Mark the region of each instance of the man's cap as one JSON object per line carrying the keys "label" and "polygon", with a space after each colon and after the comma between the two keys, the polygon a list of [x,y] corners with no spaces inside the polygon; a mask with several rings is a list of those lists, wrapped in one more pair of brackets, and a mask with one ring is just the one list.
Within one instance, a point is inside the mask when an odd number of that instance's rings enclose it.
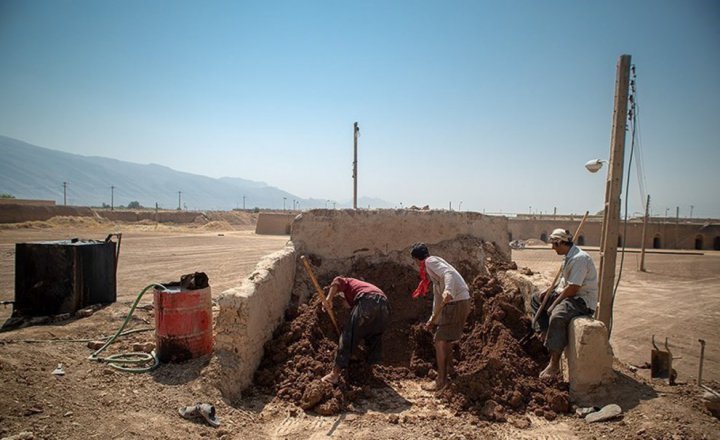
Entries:
{"label": "man's cap", "polygon": [[549,238],[550,241],[557,241],[568,242],[572,241],[572,235],[567,230],[560,228],[556,228],[558,229],[553,230]]}
{"label": "man's cap", "polygon": [[419,260],[423,260],[429,256],[429,252],[427,246],[423,243],[416,243],[412,245],[411,252],[411,256]]}

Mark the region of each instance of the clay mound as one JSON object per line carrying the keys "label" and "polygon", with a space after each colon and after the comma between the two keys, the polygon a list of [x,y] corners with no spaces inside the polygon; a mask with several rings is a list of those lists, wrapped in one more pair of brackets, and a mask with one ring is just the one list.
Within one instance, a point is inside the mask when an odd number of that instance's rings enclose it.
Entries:
{"label": "clay mound", "polygon": [[225,221],[210,221],[206,223],[199,227],[199,229],[214,231],[226,231],[235,229],[227,222]]}
{"label": "clay mound", "polygon": [[553,418],[552,414],[568,412],[570,408],[567,388],[563,384],[542,382],[536,376],[549,359],[538,339],[532,339],[524,348],[518,342],[529,330],[529,319],[523,311],[523,296],[504,291],[494,275],[490,277],[478,276],[471,285],[473,296],[473,310],[459,344],[460,356],[455,368],[457,375],[449,388],[442,393],[454,409],[472,411],[490,420],[504,421],[508,412],[522,412],[529,410]]}
{"label": "clay mound", "polygon": [[[387,381],[407,378],[429,380],[435,377],[435,358],[432,335],[423,325],[431,311],[431,295],[414,301],[410,295],[419,280],[416,270],[392,262],[369,264],[361,260],[355,263],[349,276],[361,277],[381,287],[391,302],[391,322],[383,337],[383,364],[371,370],[363,361],[363,351],[353,354],[359,361],[351,363],[347,376],[335,387],[322,383],[319,379],[329,372],[333,365],[338,336],[317,298],[289,313],[286,321],[265,348],[265,355],[256,373],[255,385],[281,398],[322,415],[336,414],[357,398],[367,396],[371,388],[385,386]],[[549,359],[538,339],[533,339],[524,347],[517,342],[529,331],[530,321],[523,310],[524,299],[517,288],[506,288],[499,280],[502,276],[498,268],[509,268],[513,265],[487,244],[489,258],[485,262],[486,274],[476,275],[470,285],[473,306],[461,339],[454,348],[456,378],[440,395],[457,411],[474,413],[487,420],[504,421],[507,413],[531,411],[551,419],[558,413],[569,412],[569,396],[565,384],[541,382],[537,377],[541,368]],[[346,322],[348,314],[338,299],[334,306],[340,326]],[[326,274],[322,279],[329,280],[334,274]]]}

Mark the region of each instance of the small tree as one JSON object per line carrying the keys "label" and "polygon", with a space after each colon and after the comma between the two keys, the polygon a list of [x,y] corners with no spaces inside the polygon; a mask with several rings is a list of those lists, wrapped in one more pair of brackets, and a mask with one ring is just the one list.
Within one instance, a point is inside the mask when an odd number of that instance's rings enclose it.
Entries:
{"label": "small tree", "polygon": [[127,206],[128,209],[138,209],[142,208],[142,207],[138,201],[131,201]]}
{"label": "small tree", "polygon": [[5,199],[13,199],[17,198],[13,195],[8,193],[2,193],[1,195],[0,193],[0,198]]}

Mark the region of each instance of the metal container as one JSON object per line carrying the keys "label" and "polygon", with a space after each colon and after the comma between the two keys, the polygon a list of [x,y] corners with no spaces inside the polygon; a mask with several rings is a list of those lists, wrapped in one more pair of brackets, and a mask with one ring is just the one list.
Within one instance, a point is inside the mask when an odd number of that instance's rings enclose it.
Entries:
{"label": "metal container", "polygon": [[165,290],[155,289],[154,294],[156,354],[160,362],[179,362],[199,357],[211,353],[213,349],[212,316],[211,290],[209,286],[201,289],[187,290],[178,286],[166,286]]}
{"label": "metal container", "polygon": [[109,240],[103,241],[73,239],[69,240],[16,244],[15,289],[15,302],[13,310],[13,317],[29,317],[55,315],[70,313],[94,304],[105,303],[112,303],[116,301],[116,243]]}

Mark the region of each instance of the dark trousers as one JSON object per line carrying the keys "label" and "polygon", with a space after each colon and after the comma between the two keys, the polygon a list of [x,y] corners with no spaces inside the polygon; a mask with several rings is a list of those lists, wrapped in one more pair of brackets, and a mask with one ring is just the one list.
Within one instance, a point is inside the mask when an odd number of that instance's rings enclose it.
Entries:
{"label": "dark trousers", "polygon": [[350,322],[345,327],[340,337],[338,350],[335,362],[339,368],[348,368],[351,355],[361,341],[364,340],[367,347],[368,354],[367,361],[371,364],[376,364],[381,361],[382,345],[382,335],[389,322],[389,305],[386,299],[378,295],[364,295],[356,300],[350,316]]}
{"label": "dark trousers", "polygon": [[[566,298],[557,305],[549,315],[545,310],[537,319],[535,331],[548,332],[544,346],[550,351],[560,352],[564,350],[568,342],[568,327],[572,319],[578,316],[588,315],[592,315],[593,311],[588,308],[584,300],[578,297]],[[538,292],[532,295],[531,306],[534,315],[540,307],[541,303]],[[553,291],[547,303],[546,309],[553,303],[558,296],[557,292]]]}

